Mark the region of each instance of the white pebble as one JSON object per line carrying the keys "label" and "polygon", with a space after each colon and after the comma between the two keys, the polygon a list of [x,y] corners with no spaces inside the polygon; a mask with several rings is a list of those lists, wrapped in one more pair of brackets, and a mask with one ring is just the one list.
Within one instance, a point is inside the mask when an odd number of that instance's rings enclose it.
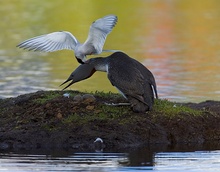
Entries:
{"label": "white pebble", "polygon": [[63,96],[69,98],[70,96],[70,94],[68,93],[64,93]]}

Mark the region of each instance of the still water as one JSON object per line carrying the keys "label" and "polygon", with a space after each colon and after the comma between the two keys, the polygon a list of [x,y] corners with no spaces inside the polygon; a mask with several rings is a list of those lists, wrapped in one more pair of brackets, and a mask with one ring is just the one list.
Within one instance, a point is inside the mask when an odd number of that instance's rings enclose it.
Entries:
{"label": "still water", "polygon": [[207,150],[206,146],[205,150],[192,149],[191,150],[189,146],[187,152],[186,149],[179,149],[175,150],[170,148],[165,151],[161,151],[161,147],[164,145],[159,145],[156,150],[149,147],[143,147],[138,149],[132,150],[109,152],[85,152],[87,153],[68,151],[69,152],[61,151],[56,151],[48,153],[41,153],[36,151],[31,153],[19,152],[10,152],[0,153],[0,171],[13,171],[17,172],[38,171],[83,171],[106,172],[112,171],[116,172],[129,171],[133,172],[150,171],[161,171],[165,172],[172,171],[192,171],[197,172],[201,171],[210,172],[216,172],[220,170],[220,150]]}
{"label": "still water", "polygon": [[[1,30],[0,35],[0,97],[3,98],[14,96],[39,90],[61,89],[59,86],[78,65],[71,51],[66,50],[50,53],[45,53],[29,52],[16,48],[17,44],[26,39],[36,36],[56,31],[64,30],[72,32],[82,43],[87,38],[89,27],[93,21],[108,14],[116,14],[119,19],[116,26],[107,38],[104,49],[113,49],[122,50],[132,57],[138,60],[151,70],[155,76],[157,83],[160,97],[182,102],[189,101],[197,102],[209,99],[220,100],[220,94],[220,24],[219,20],[220,16],[220,1],[212,0],[202,0],[198,1],[186,0],[130,0],[125,2],[117,0],[110,1],[94,0],[89,1],[85,0],[78,1],[64,0],[46,0],[43,2],[36,0],[0,0],[0,26]],[[83,91],[93,91],[98,90],[108,92],[118,92],[108,81],[105,73],[98,72],[89,79],[73,85],[71,89]],[[102,56],[107,56],[109,53],[103,53]]]}
{"label": "still water", "polygon": [[[42,1],[36,0],[0,0],[0,98],[11,97],[40,90],[62,89],[59,86],[78,65],[71,51],[66,50],[50,53],[29,52],[16,48],[17,44],[26,39],[36,36],[60,30],[70,31],[82,42],[86,39],[90,24],[96,19],[109,14],[116,14],[119,20],[116,26],[107,38],[104,49],[117,49],[125,52],[142,63],[152,71],[156,79],[160,98],[164,98],[181,102],[190,101],[197,102],[209,99],[220,100],[220,21],[220,1],[212,0],[138,0],[121,1],[117,0],[108,1],[98,0],[82,0],[78,1],[68,0],[46,0]],[[148,170],[159,171],[218,171],[220,167],[220,147],[213,147],[212,149],[206,148],[199,149],[171,150],[149,149],[130,151],[111,151],[102,153],[88,152],[71,152],[67,154],[59,152],[55,155],[53,153],[25,152],[9,151],[0,153],[0,171],[119,171],[144,171]],[[71,89],[83,91],[92,91],[96,90],[118,92],[107,80],[105,73],[98,72],[89,79],[73,85]],[[108,56],[108,52],[101,55]]]}

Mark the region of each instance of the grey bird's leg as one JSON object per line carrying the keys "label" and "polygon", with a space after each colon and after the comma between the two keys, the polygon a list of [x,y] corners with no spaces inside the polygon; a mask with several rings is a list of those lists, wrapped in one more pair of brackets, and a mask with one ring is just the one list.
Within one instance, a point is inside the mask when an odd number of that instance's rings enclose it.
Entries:
{"label": "grey bird's leg", "polygon": [[128,103],[105,103],[105,105],[112,106],[130,106],[132,104]]}

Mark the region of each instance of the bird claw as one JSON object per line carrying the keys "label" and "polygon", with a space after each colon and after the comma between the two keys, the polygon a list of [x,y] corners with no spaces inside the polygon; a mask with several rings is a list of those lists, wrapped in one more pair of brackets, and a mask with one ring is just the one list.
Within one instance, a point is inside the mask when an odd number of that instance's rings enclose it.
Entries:
{"label": "bird claw", "polygon": [[106,103],[105,101],[105,105],[112,106],[130,106],[132,104],[128,103]]}

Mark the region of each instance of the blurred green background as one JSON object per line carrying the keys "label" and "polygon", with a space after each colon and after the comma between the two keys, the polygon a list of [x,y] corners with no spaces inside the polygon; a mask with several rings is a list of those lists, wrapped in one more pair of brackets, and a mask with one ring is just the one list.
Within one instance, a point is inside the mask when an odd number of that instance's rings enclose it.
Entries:
{"label": "blurred green background", "polygon": [[[22,41],[36,36],[62,30],[69,31],[82,43],[86,40],[91,23],[95,20],[109,14],[114,14],[118,16],[118,23],[111,33],[107,37],[104,49],[115,49],[123,51],[132,57],[138,60],[151,70],[155,76],[158,87],[159,97],[177,101],[200,101],[208,99],[220,99],[220,32],[220,0],[214,0],[113,0],[109,1],[101,0],[46,0],[42,1],[36,0],[0,0],[0,98],[9,97],[38,90],[57,89],[61,89],[59,86],[79,64],[76,61],[72,51],[65,50],[49,53],[30,52],[16,48],[16,45]],[[84,81],[75,84],[69,89],[84,91],[107,91],[118,92],[107,79],[106,73],[96,72],[92,77]],[[99,56],[108,56],[110,53],[104,53]],[[97,56],[88,56],[88,58],[93,57]]]}

